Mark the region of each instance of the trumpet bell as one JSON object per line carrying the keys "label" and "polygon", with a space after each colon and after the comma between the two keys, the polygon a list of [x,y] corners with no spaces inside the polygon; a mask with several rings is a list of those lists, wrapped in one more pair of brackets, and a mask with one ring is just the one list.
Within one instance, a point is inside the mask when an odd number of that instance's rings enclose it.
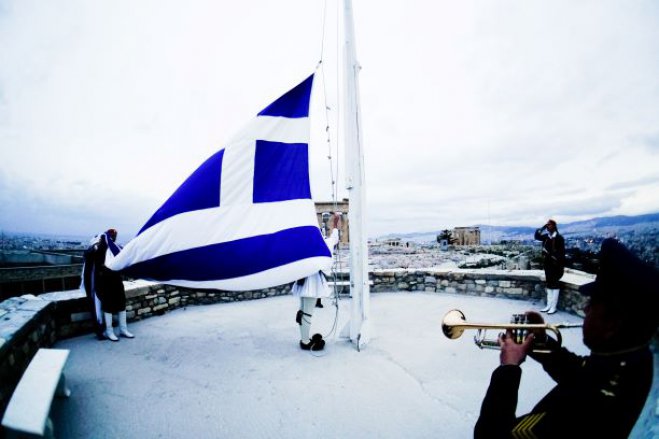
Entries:
{"label": "trumpet bell", "polygon": [[461,311],[457,309],[453,309],[448,312],[445,316],[442,322],[442,331],[446,337],[452,339],[456,339],[460,337],[463,333],[465,329],[459,326],[466,322],[466,317]]}

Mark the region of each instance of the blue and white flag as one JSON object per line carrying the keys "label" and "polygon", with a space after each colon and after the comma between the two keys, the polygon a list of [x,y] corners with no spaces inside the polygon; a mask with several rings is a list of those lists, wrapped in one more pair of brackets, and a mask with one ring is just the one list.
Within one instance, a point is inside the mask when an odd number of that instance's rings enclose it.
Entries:
{"label": "blue and white flag", "polygon": [[309,104],[313,80],[312,75],[268,106],[227,145],[204,162],[149,219],[139,232],[112,261],[106,262],[108,267],[132,277],[191,287],[239,291],[264,288],[289,283],[331,266],[331,255],[320,232],[310,188],[308,149],[310,135]]}

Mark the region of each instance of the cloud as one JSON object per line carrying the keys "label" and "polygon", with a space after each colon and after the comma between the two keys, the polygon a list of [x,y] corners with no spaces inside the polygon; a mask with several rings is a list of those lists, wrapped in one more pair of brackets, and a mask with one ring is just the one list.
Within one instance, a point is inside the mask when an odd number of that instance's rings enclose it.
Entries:
{"label": "cloud", "polygon": [[[659,66],[655,60],[659,49],[659,6],[651,0],[622,5],[615,1],[502,2],[408,1],[403,9],[392,4],[367,0],[354,5],[357,54],[361,65],[360,84],[369,235],[483,223],[535,224],[551,214],[560,218],[648,212],[659,210],[658,180]],[[322,30],[326,83],[318,82],[318,91],[326,87],[335,183],[340,198],[346,197],[344,154],[342,147],[335,60],[342,50],[335,38],[337,9],[328,6],[327,22],[323,23],[324,4],[302,0],[226,2],[195,1],[183,8],[176,2],[83,2],[67,0],[53,4],[11,0],[0,5],[0,132],[2,196],[11,212],[2,208],[0,227],[36,227],[64,233],[92,232],[109,222],[134,231],[172,192],[199,165],[269,102],[312,71],[320,57]],[[323,113],[313,152],[313,193],[320,201],[332,198]]]}
{"label": "cloud", "polygon": [[642,178],[636,179],[629,181],[623,181],[612,184],[606,188],[607,190],[614,191],[625,189],[633,189],[647,186],[651,186],[658,190],[659,186],[659,174],[654,174]]}
{"label": "cloud", "polygon": [[157,207],[153,200],[145,199],[133,194],[100,187],[92,182],[80,181],[73,185],[68,185],[65,194],[60,192],[61,188],[54,184],[49,187],[38,187],[30,181],[9,180],[0,173],[0,204],[3,208],[0,214],[0,228],[6,231],[57,234],[68,234],[80,236],[90,236],[110,227],[118,228],[124,236],[133,236],[148,217]]}

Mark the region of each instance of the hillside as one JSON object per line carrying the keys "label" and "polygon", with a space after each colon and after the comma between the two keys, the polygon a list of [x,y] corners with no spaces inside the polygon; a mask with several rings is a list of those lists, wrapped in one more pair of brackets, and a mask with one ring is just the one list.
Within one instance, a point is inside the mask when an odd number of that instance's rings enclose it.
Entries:
{"label": "hillside", "polygon": [[[625,234],[654,234],[659,233],[659,213],[634,216],[623,216],[599,217],[571,223],[559,224],[559,230],[567,238],[594,237],[619,236]],[[532,226],[525,227],[521,226],[494,226],[482,224],[477,224],[481,231],[481,242],[499,242],[503,240],[524,241],[529,241],[533,239],[533,234],[536,228]],[[417,242],[434,242],[441,229],[435,231],[398,234],[394,233],[379,237],[379,239],[399,238],[403,240]]]}

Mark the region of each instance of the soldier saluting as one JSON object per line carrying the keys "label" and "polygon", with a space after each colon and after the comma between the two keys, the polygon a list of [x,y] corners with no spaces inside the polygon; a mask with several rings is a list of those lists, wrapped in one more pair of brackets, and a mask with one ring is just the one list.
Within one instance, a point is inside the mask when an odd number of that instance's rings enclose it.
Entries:
{"label": "soldier saluting", "polygon": [[559,282],[564,273],[565,259],[565,242],[563,236],[559,234],[556,221],[549,219],[545,225],[535,231],[534,239],[542,242],[543,265],[546,281],[546,306],[541,311],[550,314],[555,313],[559,298],[560,287]]}

